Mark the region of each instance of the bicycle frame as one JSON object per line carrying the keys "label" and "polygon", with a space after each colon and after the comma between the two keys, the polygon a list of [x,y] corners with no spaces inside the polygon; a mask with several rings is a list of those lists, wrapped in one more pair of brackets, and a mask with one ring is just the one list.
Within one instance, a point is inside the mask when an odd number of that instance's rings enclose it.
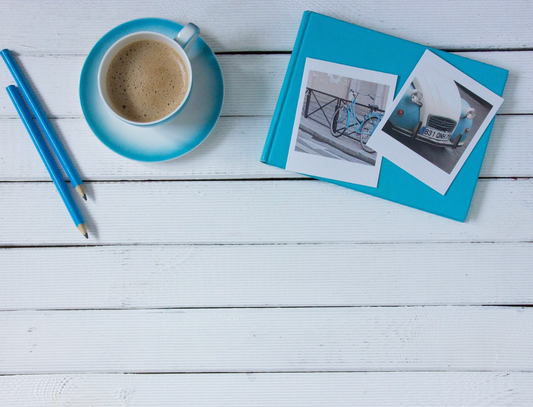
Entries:
{"label": "bicycle frame", "polygon": [[[333,116],[330,129],[333,136],[338,137],[343,136],[350,126],[354,126],[354,131],[359,137],[359,141],[363,149],[369,152],[374,152],[370,148],[366,147],[366,143],[383,117],[383,113],[377,111],[377,106],[369,104],[370,110],[360,121],[354,112],[358,94],[350,88],[353,98],[349,105],[345,103],[341,106],[337,108]],[[374,99],[371,94],[367,95],[372,99]]]}
{"label": "bicycle frame", "polygon": [[[346,108],[347,115],[345,127],[345,132],[352,125],[356,134],[361,135],[363,128],[363,124],[367,121],[372,118],[377,118],[376,126],[380,122],[383,117],[383,113],[379,112],[372,108],[360,121],[355,112],[355,107],[359,93],[357,93],[350,89],[350,93],[353,95],[353,99],[351,100],[350,104],[343,103],[345,110]],[[370,96],[372,99],[372,95],[367,95]]]}
{"label": "bicycle frame", "polygon": [[355,113],[355,108],[357,97],[357,96],[353,90],[350,90],[353,96],[353,98],[348,107],[345,104],[348,114],[348,116],[346,124],[346,131],[350,126],[350,118],[353,118],[353,124],[354,130],[358,133],[357,125],[359,128],[364,120],[364,118],[360,121],[357,117]]}

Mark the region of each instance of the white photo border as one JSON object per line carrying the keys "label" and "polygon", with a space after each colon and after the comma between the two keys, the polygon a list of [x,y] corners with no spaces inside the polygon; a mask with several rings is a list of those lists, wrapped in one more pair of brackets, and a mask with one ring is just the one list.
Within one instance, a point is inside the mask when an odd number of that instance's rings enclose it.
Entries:
{"label": "white photo border", "polygon": [[389,74],[311,58],[306,58],[297,107],[286,166],[287,170],[311,176],[351,183],[372,187],[377,187],[381,167],[382,155],[377,150],[376,161],[374,166],[361,163],[345,161],[326,157],[299,152],[295,150],[307,84],[310,71],[317,71],[339,76],[377,83],[389,86],[386,107],[390,106],[393,100],[397,79],[396,75]]}
{"label": "white photo border", "polygon": [[[400,91],[392,104],[375,130],[367,145],[373,149],[380,151],[385,157],[444,196],[454,180],[503,102],[502,98],[488,89],[430,51],[426,50]],[[451,172],[447,173],[383,131],[383,127],[388,120],[419,71],[429,69],[433,68],[447,75],[456,82],[492,105],[487,115]]]}

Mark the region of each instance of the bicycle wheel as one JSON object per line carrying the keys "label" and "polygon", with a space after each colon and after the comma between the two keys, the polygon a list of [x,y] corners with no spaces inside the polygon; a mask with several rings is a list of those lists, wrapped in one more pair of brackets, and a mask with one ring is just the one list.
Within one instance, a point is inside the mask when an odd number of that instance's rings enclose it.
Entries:
{"label": "bicycle wheel", "polygon": [[349,114],[348,109],[344,106],[337,108],[332,118],[330,129],[332,136],[339,137],[345,133],[347,129],[349,123],[348,122]]}
{"label": "bicycle wheel", "polygon": [[376,151],[366,146],[366,144],[369,139],[380,121],[379,117],[370,117],[365,120],[362,124],[360,128],[360,142],[363,149],[368,152],[373,153]]}

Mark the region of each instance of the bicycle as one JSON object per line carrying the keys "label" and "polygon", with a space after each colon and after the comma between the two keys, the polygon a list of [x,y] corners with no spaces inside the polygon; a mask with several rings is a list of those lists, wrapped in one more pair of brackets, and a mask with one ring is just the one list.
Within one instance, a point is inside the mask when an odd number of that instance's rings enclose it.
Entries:
{"label": "bicycle", "polygon": [[[331,121],[330,131],[334,137],[339,137],[346,133],[349,127],[353,126],[355,132],[359,137],[360,144],[363,149],[368,152],[374,153],[375,151],[366,146],[368,140],[383,117],[383,113],[379,112],[379,107],[373,104],[369,105],[370,111],[360,120],[355,113],[355,108],[357,97],[361,94],[350,89],[353,98],[350,104],[344,103],[338,108],[336,110]],[[362,94],[368,96],[373,100],[376,98],[369,94]]]}

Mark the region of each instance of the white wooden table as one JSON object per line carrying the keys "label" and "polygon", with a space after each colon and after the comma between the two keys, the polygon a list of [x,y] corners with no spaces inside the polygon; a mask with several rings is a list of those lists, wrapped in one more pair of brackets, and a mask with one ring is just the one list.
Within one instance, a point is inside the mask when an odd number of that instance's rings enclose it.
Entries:
{"label": "white wooden table", "polygon": [[[533,14],[531,1],[312,1],[113,1],[0,1],[0,46],[14,51],[84,180],[90,200],[80,205],[88,224],[90,240],[86,241],[73,226],[6,93],[0,91],[0,407],[67,406],[533,406],[533,201]],[[260,164],[259,159],[302,14],[308,9],[509,69],[509,78],[467,222],[463,224]],[[82,116],[77,85],[85,58],[98,39],[117,24],[140,17],[162,17],[182,23],[195,22],[221,62],[227,88],[223,115],[211,136],[191,154],[170,162],[151,164],[129,161],[108,150],[92,133]],[[0,85],[4,87],[14,82],[2,63]]]}

